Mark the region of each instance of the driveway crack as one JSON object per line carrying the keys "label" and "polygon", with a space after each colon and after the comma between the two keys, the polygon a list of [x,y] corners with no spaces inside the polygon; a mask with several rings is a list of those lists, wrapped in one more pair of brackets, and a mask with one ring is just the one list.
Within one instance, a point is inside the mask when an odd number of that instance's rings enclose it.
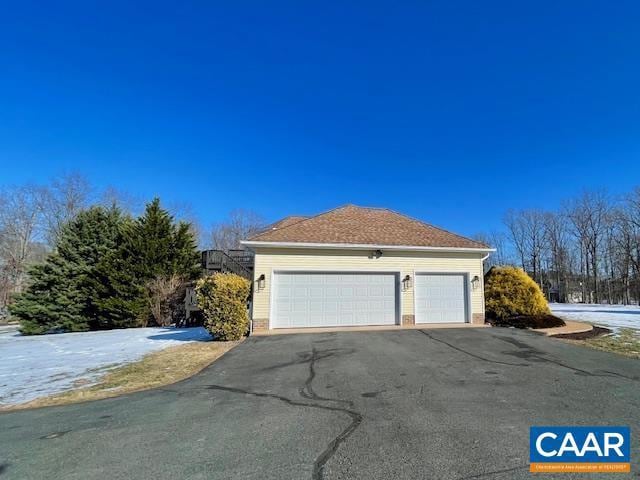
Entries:
{"label": "driveway crack", "polygon": [[503,338],[498,338],[502,341],[523,349],[530,349],[532,353],[530,358],[534,358],[542,362],[548,362],[582,375],[588,376],[599,377],[620,378],[638,382],[638,378],[606,370],[603,370],[602,373],[598,372],[594,372],[571,366],[558,360],[549,357],[544,352],[532,348],[525,343],[515,339]]}
{"label": "driveway crack", "polygon": [[592,372],[575,367],[573,367],[557,360],[538,355],[535,355],[535,357],[542,361],[551,363],[563,368],[567,369],[586,376],[598,377],[613,378],[620,378],[633,381],[638,381],[638,378],[628,376],[614,372],[608,371],[603,371],[603,373]]}
{"label": "driveway crack", "polygon": [[470,356],[477,359],[490,363],[501,365],[515,366],[520,367],[527,367],[531,365],[524,363],[514,363],[506,362],[495,360],[490,359],[474,353],[468,351],[450,343],[443,340],[435,337],[423,330],[416,330],[426,336],[432,340],[443,344],[455,350]]}
{"label": "driveway crack", "polygon": [[[341,431],[327,446],[314,461],[312,473],[312,480],[322,480],[324,468],[328,461],[335,453],[341,444],[346,441],[362,422],[363,416],[353,409],[353,401],[320,396],[314,391],[312,383],[316,375],[315,365],[317,361],[328,356],[312,347],[312,352],[309,358],[309,374],[302,387],[298,388],[301,397],[312,401],[308,402],[295,400],[284,396],[266,392],[258,392],[239,388],[213,384],[205,386],[207,389],[223,391],[232,393],[248,395],[260,398],[268,398],[277,400],[291,406],[313,408],[334,412],[343,413],[349,416],[351,420],[348,426]],[[334,406],[321,404],[316,402],[332,402],[345,404],[345,406]]]}
{"label": "driveway crack", "polygon": [[313,381],[316,375],[315,366],[316,362],[321,359],[330,356],[328,355],[322,355],[314,348],[312,348],[312,353],[309,359],[309,374],[303,386],[299,390],[299,395],[310,400],[323,401],[328,401],[342,403],[346,404],[352,407],[354,402],[347,400],[320,396],[313,390]]}

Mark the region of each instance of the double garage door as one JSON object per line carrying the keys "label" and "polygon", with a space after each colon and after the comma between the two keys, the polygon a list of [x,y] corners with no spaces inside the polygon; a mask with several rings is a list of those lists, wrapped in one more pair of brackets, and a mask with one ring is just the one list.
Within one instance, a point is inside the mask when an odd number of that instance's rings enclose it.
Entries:
{"label": "double garage door", "polygon": [[[400,297],[399,274],[395,273],[306,272],[274,272],[271,313],[271,328],[331,327],[338,326],[391,325],[400,323]],[[416,275],[415,282],[416,308],[416,323],[434,323],[465,322],[467,306],[464,275]]]}
{"label": "double garage door", "polygon": [[398,301],[398,275],[394,273],[345,273],[278,272],[274,274],[274,285],[271,328],[283,328],[374,325],[394,325],[397,321],[399,308]]}

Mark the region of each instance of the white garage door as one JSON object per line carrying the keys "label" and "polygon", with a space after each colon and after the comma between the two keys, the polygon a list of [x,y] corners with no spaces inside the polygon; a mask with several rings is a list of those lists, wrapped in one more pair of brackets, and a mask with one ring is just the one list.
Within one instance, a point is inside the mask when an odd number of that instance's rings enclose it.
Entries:
{"label": "white garage door", "polygon": [[397,293],[398,287],[397,275],[393,273],[337,273],[279,272],[274,274],[273,297],[271,328],[286,328],[309,327],[375,325],[392,325],[397,323],[398,301]]}
{"label": "white garage door", "polygon": [[463,323],[467,321],[467,299],[466,274],[417,274],[415,278],[415,323]]}

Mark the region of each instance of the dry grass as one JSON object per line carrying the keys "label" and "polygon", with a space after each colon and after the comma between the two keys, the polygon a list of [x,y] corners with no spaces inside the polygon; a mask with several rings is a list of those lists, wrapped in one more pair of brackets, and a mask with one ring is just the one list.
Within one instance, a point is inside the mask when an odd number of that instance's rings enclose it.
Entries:
{"label": "dry grass", "polygon": [[170,384],[187,378],[197,373],[242,341],[232,342],[195,342],[167,348],[160,351],[148,354],[139,361],[111,369],[100,379],[99,383],[91,386],[37,399],[26,403],[0,408],[0,410],[11,410],[67,404],[102,399]]}
{"label": "dry grass", "polygon": [[631,329],[621,329],[617,335],[609,335],[581,340],[564,340],[569,342],[587,346],[598,350],[611,352],[626,356],[633,358],[640,359],[640,333]]}

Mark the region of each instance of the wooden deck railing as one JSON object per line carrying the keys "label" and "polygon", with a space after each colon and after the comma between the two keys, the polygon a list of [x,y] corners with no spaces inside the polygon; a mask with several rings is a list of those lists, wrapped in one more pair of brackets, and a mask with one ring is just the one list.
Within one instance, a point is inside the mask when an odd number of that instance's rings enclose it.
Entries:
{"label": "wooden deck railing", "polygon": [[[252,270],[247,267],[221,250],[207,250],[202,252],[202,261],[203,275],[208,275],[216,273],[233,273],[241,276],[251,281],[253,280]],[[185,308],[187,321],[191,318],[191,314],[199,310],[197,303],[194,286],[187,287],[185,302]],[[248,265],[252,258],[245,257],[241,259]]]}
{"label": "wooden deck railing", "polygon": [[239,262],[221,250],[207,250],[202,252],[202,266],[207,274],[216,272],[233,273],[244,277],[250,280],[252,279],[252,274],[251,270],[247,268]]}

